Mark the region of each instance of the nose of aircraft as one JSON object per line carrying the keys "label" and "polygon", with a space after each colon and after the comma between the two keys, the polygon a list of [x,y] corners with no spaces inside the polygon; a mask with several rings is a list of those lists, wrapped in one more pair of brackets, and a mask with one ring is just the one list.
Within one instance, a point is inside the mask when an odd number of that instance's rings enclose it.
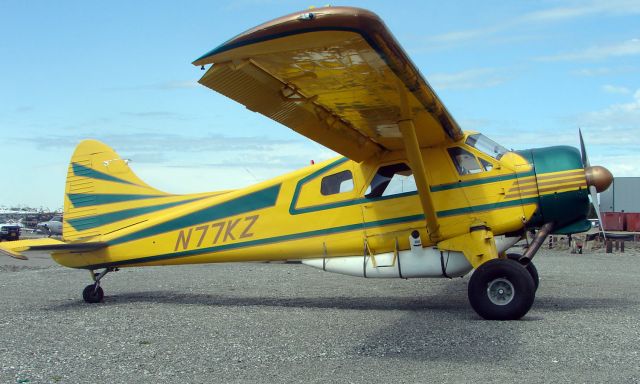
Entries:
{"label": "nose of aircraft", "polygon": [[606,190],[611,184],[613,180],[613,175],[609,170],[604,167],[600,166],[586,166],[585,169],[585,175],[588,186],[594,186],[598,192],[602,192]]}
{"label": "nose of aircraft", "polygon": [[[604,192],[613,182],[613,174],[603,166],[591,166],[586,155],[583,142],[581,137],[581,152],[575,148],[566,146],[558,146],[519,151],[533,166],[537,185],[538,210],[529,222],[530,226],[539,226],[545,223],[551,222],[555,224],[554,233],[572,233],[584,231],[587,226],[588,221],[586,220],[590,205],[594,205],[597,216],[600,214],[598,205],[597,192]],[[588,199],[591,194],[591,203]]]}
{"label": "nose of aircraft", "polygon": [[537,197],[538,209],[529,222],[531,227],[538,227],[546,223],[554,223],[554,233],[572,233],[582,231],[588,222],[586,218],[591,204],[589,200],[589,186],[597,181],[600,187],[606,187],[608,182],[605,172],[594,172],[596,167],[587,167],[592,168],[592,182],[586,180],[585,167],[578,149],[567,146],[552,146],[554,147],[537,148],[518,152],[526,158],[533,167],[537,186]]}

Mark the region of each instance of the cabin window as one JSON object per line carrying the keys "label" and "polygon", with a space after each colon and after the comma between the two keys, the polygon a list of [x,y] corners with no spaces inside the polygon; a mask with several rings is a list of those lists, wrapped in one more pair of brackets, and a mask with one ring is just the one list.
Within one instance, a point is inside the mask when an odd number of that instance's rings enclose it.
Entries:
{"label": "cabin window", "polygon": [[364,197],[371,198],[396,195],[409,192],[412,192],[417,190],[413,173],[409,167],[403,163],[396,164],[388,165],[379,168],[371,182]]}
{"label": "cabin window", "polygon": [[454,147],[448,149],[449,154],[452,159],[455,166],[457,170],[460,175],[466,175],[479,173],[484,171],[483,170],[475,156],[468,151],[462,148],[458,147]]}
{"label": "cabin window", "polygon": [[348,169],[340,172],[324,177],[321,182],[321,194],[325,196],[332,195],[345,192],[349,192],[353,190],[354,186],[352,173]]}
{"label": "cabin window", "polygon": [[479,158],[480,161],[485,170],[488,171],[492,170],[494,166],[493,165],[492,163],[481,158]]}
{"label": "cabin window", "polygon": [[499,144],[481,134],[473,134],[468,137],[465,143],[470,146],[475,148],[483,153],[488,155],[498,160],[505,154],[508,150]]}

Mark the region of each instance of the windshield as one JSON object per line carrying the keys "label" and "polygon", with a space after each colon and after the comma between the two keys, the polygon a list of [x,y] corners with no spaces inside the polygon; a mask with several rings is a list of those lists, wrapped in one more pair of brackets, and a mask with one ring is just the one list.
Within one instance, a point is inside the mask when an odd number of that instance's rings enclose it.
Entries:
{"label": "windshield", "polygon": [[494,158],[499,160],[504,153],[508,152],[508,150],[499,144],[481,134],[474,134],[467,137],[466,144],[471,146],[484,153]]}

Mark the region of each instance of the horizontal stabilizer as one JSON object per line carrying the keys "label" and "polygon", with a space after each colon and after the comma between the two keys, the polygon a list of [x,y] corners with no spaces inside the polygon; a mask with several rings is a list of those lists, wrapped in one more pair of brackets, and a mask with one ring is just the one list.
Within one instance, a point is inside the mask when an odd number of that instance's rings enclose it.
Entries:
{"label": "horizontal stabilizer", "polygon": [[76,252],[91,251],[106,247],[109,244],[102,242],[90,242],[68,243],[58,240],[50,238],[42,238],[40,239],[35,239],[5,242],[0,243],[0,253],[15,258],[24,260],[29,259],[23,254],[25,253],[37,251],[49,251],[53,252],[70,251]]}

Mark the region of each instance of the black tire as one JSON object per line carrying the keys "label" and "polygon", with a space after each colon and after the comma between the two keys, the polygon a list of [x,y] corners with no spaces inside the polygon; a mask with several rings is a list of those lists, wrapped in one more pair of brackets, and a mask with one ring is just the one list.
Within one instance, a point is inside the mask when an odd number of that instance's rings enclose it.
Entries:
{"label": "black tire", "polygon": [[[532,260],[525,265],[524,266],[531,276],[533,280],[536,293],[539,286],[539,277],[537,269],[533,263]],[[518,261],[522,255],[513,253],[509,253],[511,254],[507,254],[507,258],[518,262]]]}
{"label": "black tire", "polygon": [[483,318],[489,320],[516,320],[524,316],[530,309],[535,298],[535,289],[532,277],[518,262],[507,259],[493,259],[483,264],[475,270],[470,279],[468,287],[468,298],[473,309]]}
{"label": "black tire", "polygon": [[96,290],[95,284],[92,284],[85,287],[82,294],[85,302],[90,303],[98,303],[102,301],[104,296],[103,290],[99,285]]}

